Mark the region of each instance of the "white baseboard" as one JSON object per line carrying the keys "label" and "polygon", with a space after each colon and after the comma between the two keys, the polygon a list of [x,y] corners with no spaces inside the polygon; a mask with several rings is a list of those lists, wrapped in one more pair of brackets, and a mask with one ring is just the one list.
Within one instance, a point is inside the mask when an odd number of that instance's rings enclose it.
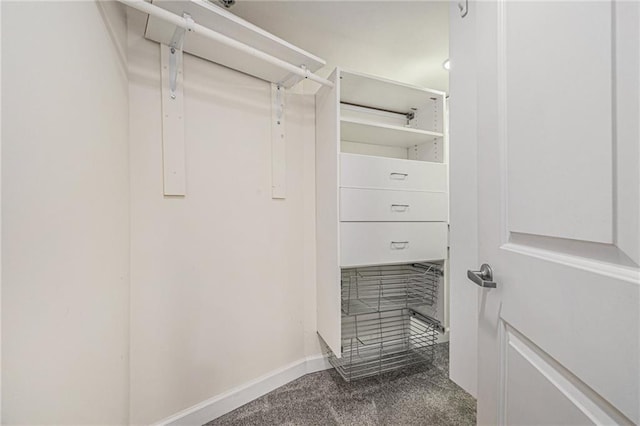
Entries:
{"label": "white baseboard", "polygon": [[444,333],[438,333],[437,339],[436,343],[440,344],[441,343],[449,342],[450,338],[450,333],[448,328],[447,328]]}
{"label": "white baseboard", "polygon": [[157,425],[201,425],[232,411],[241,406],[275,389],[307,374],[332,368],[326,357],[322,355],[305,358],[246,383],[220,395],[211,398],[179,412],[154,424]]}

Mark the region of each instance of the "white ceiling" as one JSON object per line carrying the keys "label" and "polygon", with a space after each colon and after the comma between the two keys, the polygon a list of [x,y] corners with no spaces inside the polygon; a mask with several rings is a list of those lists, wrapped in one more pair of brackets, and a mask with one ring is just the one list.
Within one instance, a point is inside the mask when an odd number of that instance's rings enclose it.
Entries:
{"label": "white ceiling", "polygon": [[448,57],[448,2],[444,1],[257,1],[237,0],[236,4],[229,11],[289,42],[327,61],[327,66],[317,73],[326,77],[336,65],[349,70],[357,71],[434,89],[448,91],[448,74],[441,66]]}

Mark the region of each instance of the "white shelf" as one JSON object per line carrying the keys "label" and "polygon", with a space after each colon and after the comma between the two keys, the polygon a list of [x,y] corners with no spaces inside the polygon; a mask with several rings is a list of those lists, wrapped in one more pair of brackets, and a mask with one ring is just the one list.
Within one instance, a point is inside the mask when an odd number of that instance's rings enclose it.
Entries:
{"label": "white shelf", "polygon": [[375,123],[353,118],[342,118],[340,125],[341,130],[340,139],[345,141],[407,148],[429,142],[442,137],[442,133],[427,131],[413,128],[396,126],[392,125]]}
{"label": "white shelf", "polygon": [[[312,73],[325,65],[325,61],[275,36],[227,11],[204,0],[184,0],[178,1],[152,0],[152,4],[180,16],[187,12],[195,22],[217,32],[298,67],[304,65]],[[196,32],[185,35],[183,50],[188,53],[273,83],[280,83],[287,88],[291,87],[300,79],[291,73],[255,57],[223,44],[204,37]],[[154,41],[170,45],[176,26],[153,16],[149,16],[145,33],[145,37]]]}
{"label": "white shelf", "polygon": [[418,109],[422,108],[430,101],[442,102],[445,95],[444,92],[422,88],[376,77],[354,72],[341,70],[341,82],[340,102],[404,113],[408,113],[414,108]]}

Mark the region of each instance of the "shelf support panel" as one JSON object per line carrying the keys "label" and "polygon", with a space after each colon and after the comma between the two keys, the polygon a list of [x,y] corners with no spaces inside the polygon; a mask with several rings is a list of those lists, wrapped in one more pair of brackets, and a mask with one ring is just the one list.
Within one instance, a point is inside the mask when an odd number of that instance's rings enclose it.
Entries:
{"label": "shelf support panel", "polygon": [[271,169],[272,199],[286,199],[286,154],[285,131],[285,116],[284,112],[285,104],[285,89],[278,84],[272,82],[271,87],[272,134],[271,137]]}
{"label": "shelf support panel", "polygon": [[194,22],[190,15],[186,13],[182,15],[185,21],[185,27],[176,26],[169,45],[161,44],[161,83],[162,105],[162,140],[163,162],[163,192],[165,196],[186,196],[186,166],[184,126],[184,97],[182,84],[183,78],[183,49],[185,34],[193,29]]}

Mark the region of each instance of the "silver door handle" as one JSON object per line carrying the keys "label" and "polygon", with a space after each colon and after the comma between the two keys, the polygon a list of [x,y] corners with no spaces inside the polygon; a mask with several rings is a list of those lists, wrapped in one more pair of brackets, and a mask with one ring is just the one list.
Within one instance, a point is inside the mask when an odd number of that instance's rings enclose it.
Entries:
{"label": "silver door handle", "polygon": [[493,281],[493,275],[491,267],[487,264],[483,264],[479,271],[467,270],[467,277],[479,286],[485,288],[496,288],[496,282]]}

